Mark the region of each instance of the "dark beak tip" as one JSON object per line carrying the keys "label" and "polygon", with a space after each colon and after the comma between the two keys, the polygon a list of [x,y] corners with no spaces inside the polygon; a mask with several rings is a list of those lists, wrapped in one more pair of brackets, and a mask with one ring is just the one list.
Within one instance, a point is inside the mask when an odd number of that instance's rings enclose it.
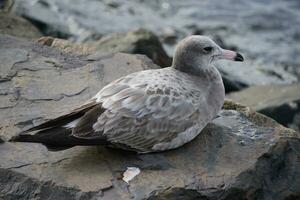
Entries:
{"label": "dark beak tip", "polygon": [[243,56],[241,54],[237,53],[234,60],[236,61],[243,62],[244,60]]}

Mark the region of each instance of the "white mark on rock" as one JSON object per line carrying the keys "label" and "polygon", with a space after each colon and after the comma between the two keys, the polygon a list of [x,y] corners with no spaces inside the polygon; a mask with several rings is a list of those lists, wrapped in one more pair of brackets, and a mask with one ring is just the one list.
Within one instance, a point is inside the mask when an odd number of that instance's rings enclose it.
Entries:
{"label": "white mark on rock", "polygon": [[126,181],[124,182],[129,183],[129,181],[130,181],[140,173],[140,169],[136,167],[127,167],[127,169],[123,174],[123,181]]}

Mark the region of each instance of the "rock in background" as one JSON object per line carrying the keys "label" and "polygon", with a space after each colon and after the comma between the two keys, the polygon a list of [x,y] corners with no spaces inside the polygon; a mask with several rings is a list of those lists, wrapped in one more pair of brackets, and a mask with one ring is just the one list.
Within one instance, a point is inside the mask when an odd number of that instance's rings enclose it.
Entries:
{"label": "rock in background", "polygon": [[64,0],[45,0],[41,1],[31,0],[16,0],[13,8],[14,12],[31,20],[37,24],[44,33],[71,39],[78,42],[82,42],[91,39],[96,35],[106,35],[112,33],[128,32],[142,27],[152,31],[160,37],[170,56],[177,41],[190,34],[200,34],[211,35],[216,38],[221,38],[224,44],[239,51],[246,56],[247,64],[230,64],[230,67],[226,67],[226,81],[231,84],[227,91],[238,90],[246,86],[266,84],[284,84],[296,82],[300,77],[300,59],[299,55],[300,49],[299,29],[300,21],[299,0],[280,1],[272,0],[260,1],[254,0],[250,1],[246,0],[225,0],[220,4],[219,0],[203,1],[189,0],[185,1],[175,0],[160,0],[154,1],[134,0],[130,1],[116,0],[95,1],[91,0],[84,1]]}
{"label": "rock in background", "polygon": [[[51,37],[47,36],[48,37],[42,37],[37,40],[37,42],[43,45],[50,46],[61,50],[62,52],[67,53],[71,53],[90,54],[94,53],[96,50],[96,49],[90,46],[86,45],[81,45],[73,43],[67,40],[56,38]],[[102,52],[105,53],[107,52]]]}
{"label": "rock in background", "polygon": [[[41,144],[0,142],[0,199],[76,199],[80,200],[91,199],[150,199],[154,200],[167,199],[231,199],[295,199],[300,198],[300,154],[300,138],[299,134],[278,124],[273,120],[255,112],[246,107],[230,102],[225,102],[224,109],[217,118],[205,128],[203,132],[192,142],[178,149],[157,154],[142,155],[100,147],[76,147],[60,152],[50,152]],[[81,54],[77,47],[72,51],[72,45],[66,52],[66,48],[52,47],[26,41],[7,36],[0,35],[0,59],[1,71],[0,94],[1,107],[0,112],[1,128],[1,138],[7,140],[13,135],[38,123],[66,112],[88,99],[106,84],[112,80],[132,72],[150,68],[158,68],[150,60],[143,56],[137,56],[126,54],[101,54],[92,52]],[[122,174],[129,167],[137,167],[142,171],[128,184],[122,180]]]}
{"label": "rock in background", "polygon": [[269,85],[273,84],[274,86],[279,85],[293,84],[298,82],[297,77],[287,72],[281,68],[276,68],[273,64],[267,65],[262,65],[255,62],[247,61],[247,60],[241,64],[242,63],[234,63],[226,61],[220,61],[220,63],[217,63],[216,66],[220,72],[222,76],[226,92],[229,93],[235,91],[239,91],[247,88],[253,86]]}
{"label": "rock in background", "polygon": [[[40,38],[40,42],[49,46],[58,47],[67,52],[71,45],[73,50],[77,49],[82,52],[97,51],[107,53],[123,52],[133,54],[142,54],[148,57],[156,64],[162,67],[170,66],[172,61],[170,57],[165,52],[157,36],[155,36],[152,32],[142,29],[126,33],[115,33],[107,35],[96,41],[88,41],[83,44],[79,45],[66,40],[48,37]],[[263,85],[267,83],[280,84],[284,84],[294,82],[297,80],[294,76],[282,70],[274,69],[270,66],[265,66],[265,71],[260,69],[259,66],[256,70],[256,64],[247,62],[240,66],[240,64],[231,62],[223,62],[220,64],[216,64],[223,77],[226,92],[237,91],[255,85]],[[271,70],[267,71],[267,67]],[[269,72],[273,70],[273,73]]]}
{"label": "rock in background", "polygon": [[240,92],[230,93],[227,97],[237,102],[241,103],[250,107],[261,113],[266,115],[274,119],[280,123],[286,126],[293,128],[298,131],[300,131],[300,122],[299,118],[300,114],[300,84],[295,84],[291,85],[286,85],[278,86],[274,85],[262,86],[251,87]]}
{"label": "rock in background", "polygon": [[26,38],[31,39],[36,39],[42,36],[42,35],[39,31],[35,26],[25,19],[23,18],[10,13],[0,11],[0,34],[8,34],[13,36]]}
{"label": "rock in background", "polygon": [[154,63],[162,67],[167,67],[172,65],[172,59],[168,56],[163,48],[161,43],[156,35],[150,31],[143,29],[139,29],[135,31],[131,31],[127,33],[114,33],[103,37],[97,41],[89,41],[85,43],[89,46],[93,47],[97,50],[101,52],[112,52],[110,53],[120,52],[134,54],[140,54],[145,55],[151,59]]}
{"label": "rock in background", "polygon": [[2,0],[0,3],[0,11],[6,12],[10,12],[14,4],[14,0]]}

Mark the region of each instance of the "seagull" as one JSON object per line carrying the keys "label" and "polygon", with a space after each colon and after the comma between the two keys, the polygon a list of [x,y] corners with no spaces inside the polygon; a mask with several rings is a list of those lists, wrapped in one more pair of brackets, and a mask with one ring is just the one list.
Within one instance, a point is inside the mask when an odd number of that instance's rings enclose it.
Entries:
{"label": "seagull", "polygon": [[120,78],[107,85],[92,98],[81,106],[66,114],[31,128],[14,137],[11,141],[42,143],[51,150],[62,150],[76,146],[101,145],[142,153],[158,152],[177,148],[189,142],[199,135],[204,127],[215,118],[223,106],[225,94],[222,78],[218,70],[212,64],[215,60],[224,59],[238,61],[244,60],[241,54],[230,50],[226,50],[217,45],[213,40],[206,36],[192,35],[180,41],[176,46],[172,66],[159,69],[153,69],[136,72]]}

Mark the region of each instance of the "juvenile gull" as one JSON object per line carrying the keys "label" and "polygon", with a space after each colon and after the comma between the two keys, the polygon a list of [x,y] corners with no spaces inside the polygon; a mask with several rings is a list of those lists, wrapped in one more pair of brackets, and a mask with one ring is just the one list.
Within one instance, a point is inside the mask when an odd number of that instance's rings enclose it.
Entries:
{"label": "juvenile gull", "polygon": [[207,124],[215,118],[223,105],[225,92],[221,76],[217,69],[210,64],[217,59],[225,59],[243,62],[243,57],[238,53],[228,50],[224,50],[209,38],[204,36],[190,36],[179,42],[176,48],[172,66],[167,68],[147,70],[133,73],[115,80],[106,86],[87,102],[70,113],[29,129],[24,133],[36,131],[33,135],[23,133],[13,139],[14,141],[42,143],[51,149],[57,150],[69,148],[78,145],[105,145],[143,153],[167,150],[179,147],[195,138]]}

